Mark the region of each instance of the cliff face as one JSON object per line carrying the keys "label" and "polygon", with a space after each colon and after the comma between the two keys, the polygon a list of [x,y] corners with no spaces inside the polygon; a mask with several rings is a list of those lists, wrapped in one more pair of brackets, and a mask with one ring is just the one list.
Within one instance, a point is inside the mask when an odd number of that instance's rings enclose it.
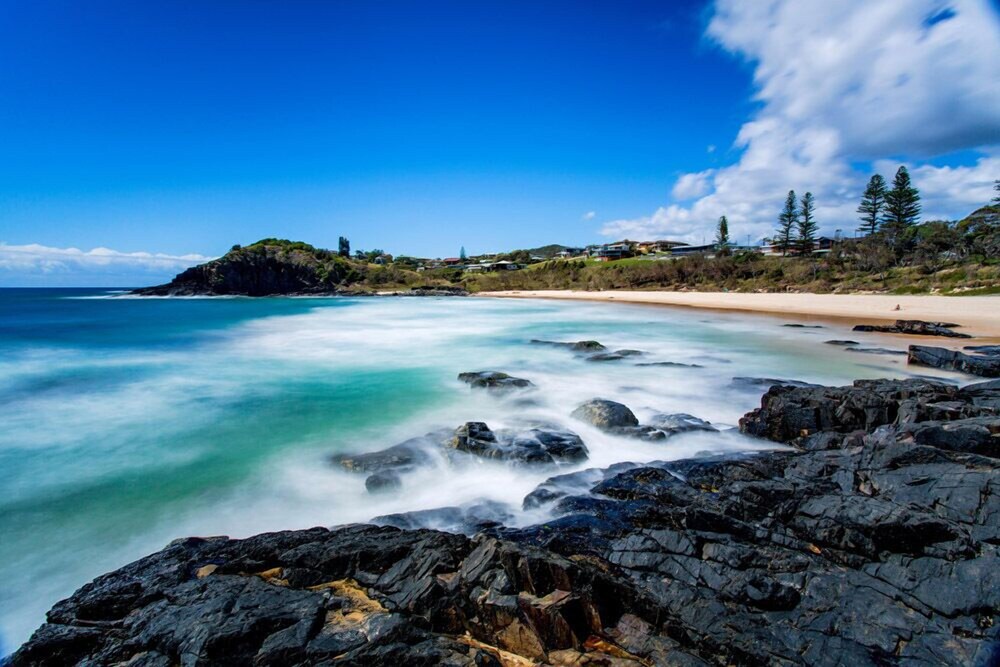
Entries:
{"label": "cliff face", "polygon": [[135,294],[153,296],[234,295],[260,296],[307,293],[334,293],[364,278],[363,269],[353,262],[329,251],[317,249],[306,244],[268,239],[246,247],[235,247],[223,257],[186,270],[167,284],[134,290]]}

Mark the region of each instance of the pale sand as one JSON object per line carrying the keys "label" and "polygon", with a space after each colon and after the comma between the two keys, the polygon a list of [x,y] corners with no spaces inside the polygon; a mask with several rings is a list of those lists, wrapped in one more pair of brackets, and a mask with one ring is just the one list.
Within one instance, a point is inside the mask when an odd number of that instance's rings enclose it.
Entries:
{"label": "pale sand", "polygon": [[[974,336],[978,343],[1000,341],[1000,296],[952,297],[921,295],[860,295],[781,293],[689,292],[612,290],[606,291],[537,290],[529,291],[478,292],[477,296],[516,298],[539,298],[596,301],[606,301],[769,313],[805,318],[848,320],[853,324],[879,324],[900,319],[915,319],[939,322],[953,322],[961,325],[960,331]],[[940,346],[959,347],[968,341],[938,337],[898,336],[915,342],[934,341]]]}

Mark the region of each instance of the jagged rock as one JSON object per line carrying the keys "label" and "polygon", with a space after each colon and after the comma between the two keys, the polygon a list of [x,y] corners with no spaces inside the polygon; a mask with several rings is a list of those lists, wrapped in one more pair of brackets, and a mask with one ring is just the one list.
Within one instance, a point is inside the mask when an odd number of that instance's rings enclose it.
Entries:
{"label": "jagged rock", "polygon": [[658,362],[642,362],[634,364],[639,367],[668,367],[691,368],[703,368],[704,366],[697,364],[691,364],[666,361],[662,361]]}
{"label": "jagged rock", "polygon": [[1000,345],[979,345],[975,346],[964,346],[963,349],[980,355],[991,356],[995,356],[1000,355]]}
{"label": "jagged rock", "polygon": [[[830,436],[830,447],[646,464],[624,464],[552,477],[525,498],[525,506],[549,508],[557,517],[540,525],[508,529],[509,508],[491,502],[379,518],[408,528],[361,526],[268,533],[243,540],[188,538],[91,582],[50,610],[46,622],[10,660],[12,667],[61,664],[439,665],[787,665],[996,664],[1000,653],[1000,465],[996,442],[1000,427],[1000,381],[960,388],[932,382],[877,380],[824,388],[772,387],[740,426],[757,435],[775,433],[783,443]],[[474,537],[410,528],[437,523],[457,531],[482,531]],[[475,425],[464,433],[488,441],[487,428]],[[800,423],[816,429],[802,440]]]}
{"label": "jagged rock", "polygon": [[608,352],[593,354],[586,357],[587,360],[596,362],[605,361],[615,361],[624,359],[628,357],[636,356],[644,354],[642,351],[631,349],[623,349],[612,352]]}
{"label": "jagged rock", "polygon": [[685,413],[674,413],[670,414],[658,414],[653,416],[650,420],[650,426],[655,428],[669,435],[693,431],[701,431],[716,432],[719,430],[708,422],[701,419]]}
{"label": "jagged rock", "polygon": [[366,490],[370,493],[380,493],[398,489],[402,486],[402,481],[397,471],[389,470],[383,470],[370,475],[365,481]]}
{"label": "jagged rock", "polygon": [[577,434],[567,430],[555,430],[547,428],[533,428],[525,430],[516,430],[504,429],[494,432],[483,422],[468,422],[457,429],[451,439],[444,444],[447,448],[482,458],[530,464],[571,463],[586,460],[588,453],[586,446]]}
{"label": "jagged rock", "polygon": [[504,504],[493,501],[482,501],[462,506],[446,507],[384,515],[373,518],[371,523],[410,530],[421,528],[440,530],[471,535],[488,528],[510,522],[514,518],[509,509]]}
{"label": "jagged rock", "polygon": [[821,325],[808,325],[797,323],[787,323],[780,326],[791,328],[801,328],[814,329],[825,328]]}
{"label": "jagged rock", "polygon": [[351,472],[362,472],[372,473],[389,470],[404,470],[426,463],[430,458],[429,450],[436,446],[443,438],[447,431],[437,431],[421,437],[413,438],[385,449],[372,452],[360,453],[334,454],[330,458],[331,462]]}
{"label": "jagged rock", "polygon": [[797,380],[756,377],[750,377],[738,376],[732,378],[731,385],[742,389],[751,389],[755,390],[775,386],[806,387],[814,387],[821,386],[814,384]]}
{"label": "jagged rock", "polygon": [[507,390],[534,387],[533,383],[526,379],[514,377],[502,372],[494,371],[481,371],[479,372],[463,372],[458,375],[458,380],[466,383],[475,388],[484,388],[492,390]]}
{"label": "jagged rock", "polygon": [[637,427],[639,423],[637,418],[627,406],[613,401],[602,399],[593,399],[579,406],[573,411],[571,416],[606,431],[612,431],[616,429],[631,427]]}
{"label": "jagged rock", "polygon": [[960,326],[959,324],[938,322],[929,322],[917,320],[898,320],[892,325],[856,325],[852,330],[862,332],[879,332],[903,334],[933,336],[938,336],[958,338],[972,338],[970,335],[954,331],[953,329]]}
{"label": "jagged rock", "polygon": [[606,350],[606,347],[597,341],[589,340],[585,341],[569,342],[545,341],[547,340],[532,339],[530,343],[568,348],[574,351],[583,352],[601,352]]}
{"label": "jagged rock", "polygon": [[1000,355],[990,355],[968,354],[959,351],[927,346],[910,345],[908,355],[908,363],[929,366],[942,369],[958,371],[985,377],[1000,377]]}
{"label": "jagged rock", "polygon": [[830,340],[824,341],[825,344],[840,346],[856,346],[861,344],[858,341],[848,340],[842,340],[834,339]]}
{"label": "jagged rock", "polygon": [[846,347],[846,351],[859,353],[863,353],[881,355],[900,355],[904,356],[908,353],[903,350],[898,350],[882,348]]}

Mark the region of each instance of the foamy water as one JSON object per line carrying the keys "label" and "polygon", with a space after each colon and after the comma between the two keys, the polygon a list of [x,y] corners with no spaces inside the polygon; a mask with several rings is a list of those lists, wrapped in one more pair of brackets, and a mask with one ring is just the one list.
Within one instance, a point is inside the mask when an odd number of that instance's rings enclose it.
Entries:
{"label": "foamy water", "polygon": [[[486,499],[508,504],[521,526],[545,519],[544,514],[519,512],[522,498],[550,475],[619,462],[679,459],[702,454],[754,450],[766,446],[733,432],[684,434],[655,444],[611,436],[569,418],[580,402],[599,396],[627,404],[642,421],[655,413],[687,412],[727,429],[758,403],[761,391],[732,387],[733,376],[762,376],[840,385],[861,377],[905,377],[905,358],[850,353],[821,341],[846,337],[875,347],[886,343],[830,324],[821,329],[785,328],[780,319],[628,305],[443,298],[208,300],[101,298],[106,292],[0,290],[0,556],[7,569],[0,606],[3,653],[14,649],[42,622],[45,610],[91,578],[158,549],[178,536],[227,534],[238,538],[264,531],[364,521],[381,514],[463,504]],[[339,470],[325,460],[331,453],[377,450],[442,427],[455,428],[466,421],[485,421],[494,429],[547,421],[576,431],[586,443],[591,459],[577,466],[539,469],[476,461],[457,465],[442,460],[405,478],[402,490],[374,496],[365,491],[364,477]],[[531,404],[472,390],[455,379],[460,371],[499,370],[532,380]],[[530,344],[531,339],[566,341],[596,339],[610,348],[642,349],[644,357],[608,363],[589,362],[567,350]],[[639,360],[702,364],[702,368],[638,367]]]}

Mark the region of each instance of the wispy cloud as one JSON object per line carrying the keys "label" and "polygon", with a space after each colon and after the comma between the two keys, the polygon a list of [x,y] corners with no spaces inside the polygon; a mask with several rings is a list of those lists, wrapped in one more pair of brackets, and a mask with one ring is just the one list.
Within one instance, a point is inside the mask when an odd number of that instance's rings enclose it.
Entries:
{"label": "wispy cloud", "polygon": [[581,216],[581,219],[587,221],[593,220],[596,216],[596,212],[594,211],[588,211]]}
{"label": "wispy cloud", "polygon": [[85,251],[77,248],[58,248],[38,244],[12,245],[0,242],[0,285],[48,285],[129,286],[170,278],[179,271],[212,258],[198,254],[173,255],[161,253],[141,252],[123,252],[101,247]]}
{"label": "wispy cloud", "polygon": [[[666,236],[698,241],[723,213],[729,217],[731,231],[760,237],[770,233],[787,189],[811,190],[818,198],[818,216],[825,229],[854,228],[856,201],[870,173],[868,163],[890,178],[903,155],[924,198],[926,217],[956,217],[989,200],[988,183],[998,176],[1000,111],[1000,20],[988,0],[955,0],[944,13],[940,0],[859,0],[830,3],[804,3],[793,0],[752,3],[717,0],[706,34],[722,48],[753,64],[759,110],[743,124],[733,145],[740,155],[737,162],[724,168],[680,175],[673,188],[672,201],[646,217],[608,222],[601,231],[610,236]],[[981,153],[973,166],[943,167],[926,160],[965,149]]]}

